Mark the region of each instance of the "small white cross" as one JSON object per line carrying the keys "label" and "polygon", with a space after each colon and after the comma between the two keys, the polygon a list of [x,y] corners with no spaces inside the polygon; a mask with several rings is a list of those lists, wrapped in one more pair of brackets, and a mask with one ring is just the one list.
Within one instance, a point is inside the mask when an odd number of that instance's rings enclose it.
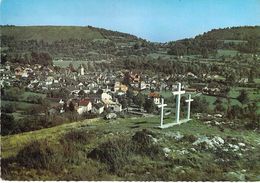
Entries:
{"label": "small white cross", "polygon": [[191,101],[192,103],[193,99],[191,99],[191,94],[189,94],[189,98],[186,100],[184,101],[188,103],[188,108],[187,119],[190,120],[190,111]]}
{"label": "small white cross", "polygon": [[161,116],[160,122],[162,128],[163,125],[163,117],[164,107],[168,105],[166,104],[164,104],[164,100],[165,99],[161,98],[161,104],[157,106],[160,108],[161,108],[161,113],[160,118]]}

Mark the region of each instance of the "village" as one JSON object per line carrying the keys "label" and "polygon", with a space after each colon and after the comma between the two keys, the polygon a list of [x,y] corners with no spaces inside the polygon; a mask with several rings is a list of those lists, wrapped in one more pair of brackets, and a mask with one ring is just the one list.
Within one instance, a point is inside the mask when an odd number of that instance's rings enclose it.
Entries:
{"label": "village", "polygon": [[112,117],[115,118],[119,114],[123,114],[128,113],[138,115],[146,115],[149,113],[140,106],[128,101],[129,95],[137,96],[139,92],[145,94],[147,99],[151,99],[156,107],[161,104],[161,100],[164,96],[159,93],[168,93],[168,94],[177,89],[177,82],[168,82],[174,78],[181,78],[182,82],[182,89],[186,90],[186,92],[199,95],[202,94],[207,94],[218,95],[227,89],[225,86],[215,85],[211,85],[211,89],[207,83],[189,84],[182,79],[188,78],[192,78],[196,80],[198,76],[190,72],[189,72],[184,75],[167,75],[163,77],[159,77],[159,75],[150,75],[128,70],[121,70],[113,72],[105,72],[99,71],[93,72],[89,72],[81,65],[76,69],[70,66],[66,68],[59,68],[51,66],[43,66],[38,64],[32,65],[26,64],[28,65],[11,64],[7,62],[5,65],[1,65],[1,85],[2,89],[16,87],[23,88],[27,91],[35,93],[45,94],[51,103],[48,109],[48,114],[61,114],[72,108],[80,115],[86,113],[100,115],[105,111],[108,111],[106,116],[108,119]]}

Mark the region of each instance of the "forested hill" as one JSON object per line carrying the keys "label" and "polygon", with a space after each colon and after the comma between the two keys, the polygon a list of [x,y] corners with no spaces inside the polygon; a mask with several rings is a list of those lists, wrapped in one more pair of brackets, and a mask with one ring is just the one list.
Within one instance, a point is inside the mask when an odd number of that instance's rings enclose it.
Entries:
{"label": "forested hill", "polygon": [[48,52],[54,59],[75,60],[109,60],[114,59],[119,56],[136,55],[145,55],[151,52],[153,44],[129,34],[88,26],[83,27],[75,26],[1,26],[1,48],[8,54],[24,54],[32,52]]}
{"label": "forested hill", "polygon": [[216,53],[219,49],[234,50],[243,53],[255,53],[260,52],[260,26],[245,26],[241,27],[235,27],[219,29],[214,29],[201,35],[196,36],[195,38],[178,40],[178,41],[168,43],[169,52],[167,53],[174,55],[196,55],[200,54],[206,56],[210,53]]}
{"label": "forested hill", "polygon": [[250,39],[258,39],[256,40],[260,41],[260,26],[245,26],[241,27],[235,27],[219,29],[214,29],[208,32],[207,32],[200,36],[197,36],[195,39],[197,38],[217,40],[242,40],[246,41]]}
{"label": "forested hill", "polygon": [[[19,58],[28,58],[23,54],[27,54],[31,55],[32,52],[44,52],[49,54],[53,59],[74,60],[113,60],[124,57],[128,57],[132,55],[137,56],[146,56],[154,53],[176,55],[201,55],[206,58],[208,57],[217,55],[219,51],[225,50],[234,53],[260,53],[260,26],[254,26],[236,27],[220,29],[214,29],[210,31],[191,39],[185,39],[164,44],[159,44],[153,43],[129,34],[88,26],[82,27],[84,26],[0,26],[1,32],[1,52],[7,55],[7,58],[13,60],[22,60]],[[17,58],[12,58],[15,54]]]}

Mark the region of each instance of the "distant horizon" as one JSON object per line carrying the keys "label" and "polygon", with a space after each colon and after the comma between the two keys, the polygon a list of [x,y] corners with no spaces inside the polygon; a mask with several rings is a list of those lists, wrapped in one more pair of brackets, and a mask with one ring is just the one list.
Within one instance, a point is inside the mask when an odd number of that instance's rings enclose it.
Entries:
{"label": "distant horizon", "polygon": [[179,40],[187,38],[191,38],[209,31],[213,29],[221,29],[230,27],[253,26],[260,26],[260,1],[256,0],[250,0],[246,1],[242,0],[220,0],[216,1],[212,0],[144,0],[140,1],[136,0],[80,0],[75,1],[65,0],[46,0],[42,1],[32,0],[25,0],[21,1],[11,0],[2,0],[0,3],[0,21],[2,25],[29,26],[90,26],[115,31],[127,33],[152,42],[158,42],[162,43]]}

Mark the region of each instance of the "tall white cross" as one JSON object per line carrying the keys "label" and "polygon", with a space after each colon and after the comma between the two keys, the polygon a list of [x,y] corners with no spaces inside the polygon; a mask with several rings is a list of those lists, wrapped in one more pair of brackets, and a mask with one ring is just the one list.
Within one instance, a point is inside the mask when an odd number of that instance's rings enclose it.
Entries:
{"label": "tall white cross", "polygon": [[180,107],[180,104],[181,94],[184,94],[185,92],[186,91],[181,91],[181,83],[178,83],[177,86],[177,91],[171,92],[174,94],[172,95],[177,95],[176,102],[176,123],[179,123]]}
{"label": "tall white cross", "polygon": [[160,122],[161,128],[163,125],[163,117],[164,107],[168,105],[166,104],[164,104],[164,100],[165,99],[161,98],[161,104],[157,106],[160,108],[161,108],[161,113],[160,118],[161,116]]}
{"label": "tall white cross", "polygon": [[186,100],[184,101],[188,103],[188,108],[187,119],[190,120],[190,111],[191,101],[192,103],[193,99],[191,99],[191,94],[189,94],[189,98]]}

